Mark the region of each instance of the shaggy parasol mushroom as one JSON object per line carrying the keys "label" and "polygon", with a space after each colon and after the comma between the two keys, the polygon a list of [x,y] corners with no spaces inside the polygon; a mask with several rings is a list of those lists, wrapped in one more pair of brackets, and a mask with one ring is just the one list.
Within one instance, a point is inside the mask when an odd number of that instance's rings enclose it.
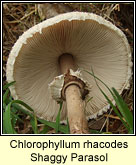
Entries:
{"label": "shaggy parasol mushroom", "polygon": [[[131,75],[131,55],[129,45],[124,33],[112,24],[101,17],[94,14],[79,12],[72,12],[70,13],[62,14],[47,20],[31,28],[20,37],[15,44],[9,56],[7,67],[7,82],[16,81],[15,85],[10,87],[11,93],[14,98],[22,100],[33,108],[38,117],[51,121],[55,121],[58,112],[59,106],[56,102],[64,101],[61,113],[61,122],[65,122],[68,116],[71,133],[86,133],[88,132],[86,119],[96,118],[99,115],[108,110],[109,105],[100,92],[93,78],[87,73],[82,71],[83,69],[89,71],[91,67],[93,68],[95,75],[103,81],[110,87],[115,87],[120,94],[124,88],[128,88]],[[105,91],[109,98],[112,99],[110,95],[102,84],[99,84],[101,88]],[[92,100],[87,103],[88,98],[92,98]]]}

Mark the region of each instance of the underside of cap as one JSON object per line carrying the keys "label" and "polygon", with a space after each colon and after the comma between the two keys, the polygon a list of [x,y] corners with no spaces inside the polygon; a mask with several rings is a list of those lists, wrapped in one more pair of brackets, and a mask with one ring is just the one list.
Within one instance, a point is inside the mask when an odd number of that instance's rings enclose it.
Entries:
{"label": "underside of cap", "polygon": [[[55,77],[61,75],[58,60],[58,59],[62,54],[67,53],[72,54],[75,62],[76,66],[82,70],[82,74],[84,80],[88,82],[92,87],[89,97],[93,99],[87,103],[85,113],[87,119],[91,118],[95,118],[100,115],[110,107],[99,90],[92,76],[85,72],[83,70],[90,71],[92,66],[95,75],[98,77],[109,86],[109,88],[113,87],[117,89],[120,94],[124,89],[129,87],[129,81],[131,77],[131,69],[132,65],[131,58],[131,54],[128,42],[123,32],[111,23],[101,17],[94,14],[78,12],[73,12],[71,13],[62,14],[36,25],[24,33],[17,41],[11,51],[7,64],[7,81],[9,82],[16,81],[15,85],[10,87],[11,93],[14,98],[22,100],[33,108],[38,117],[51,121],[55,121],[60,106],[53,100],[47,86],[52,82]],[[64,121],[67,117],[66,106],[64,101],[61,116],[61,120]],[[98,82],[100,86],[106,93],[110,99],[112,99],[106,88]]]}

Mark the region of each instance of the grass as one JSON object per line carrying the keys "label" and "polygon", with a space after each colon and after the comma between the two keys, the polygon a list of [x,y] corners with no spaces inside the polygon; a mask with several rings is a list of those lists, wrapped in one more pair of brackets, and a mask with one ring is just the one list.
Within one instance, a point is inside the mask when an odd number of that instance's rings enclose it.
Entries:
{"label": "grass", "polygon": [[[20,100],[13,100],[9,93],[9,88],[7,88],[15,83],[16,82],[12,82],[6,85],[2,88],[5,90],[3,97],[3,133],[6,134],[18,134],[17,130],[15,129],[17,122],[24,124],[24,122],[20,116],[20,112],[30,117],[30,124],[32,129],[31,133],[34,134],[44,134],[49,133],[50,128],[54,129],[56,134],[60,133],[69,134],[69,127],[68,122],[67,120],[67,125],[64,125],[60,124],[60,119],[61,111],[63,103],[61,101],[58,114],[56,118],[56,122],[51,122],[37,118],[32,108]],[[106,84],[97,77],[95,76],[93,70],[91,74],[91,72],[85,71],[89,74],[94,77],[96,83],[99,89],[102,93],[108,102],[123,124],[127,130],[129,135],[133,133],[133,116],[129,109],[127,105],[119,94],[115,88],[110,89]],[[97,81],[99,81],[103,84],[104,84],[111,94],[113,98],[116,103],[117,107],[116,107],[104,92],[99,86]],[[96,134],[101,134],[99,133],[107,134],[111,134],[111,132],[101,132],[97,130],[90,130],[91,133]],[[42,130],[39,131],[38,126],[39,124],[43,124]],[[87,101],[91,101],[92,98]]]}
{"label": "grass", "polygon": [[[87,71],[86,72],[92,76],[93,76],[97,85],[97,86],[108,102],[116,114],[120,119],[121,121],[128,131],[129,134],[133,134],[133,116],[131,112],[130,111],[130,110],[127,105],[123,99],[119,94],[115,88],[114,87],[111,89],[102,81],[97,77],[94,74],[93,70],[92,69],[92,73]],[[100,87],[97,82],[97,80],[99,81],[108,89],[112,96],[117,106],[117,109],[116,107],[104,92]]]}
{"label": "grass", "polygon": [[[60,103],[60,107],[56,120],[56,122],[51,122],[37,118],[32,108],[20,100],[13,100],[9,93],[9,91],[8,87],[14,84],[16,82],[11,82],[13,83],[6,84],[3,88],[5,91],[3,97],[3,133],[6,134],[18,134],[18,133],[15,128],[17,123],[17,122],[22,123],[24,124],[25,120],[24,122],[20,117],[21,112],[22,113],[30,117],[30,122],[32,130],[31,133],[34,134],[43,134],[48,133],[48,132],[52,127],[55,131],[55,133],[59,133],[59,132],[67,134],[69,133],[69,128],[68,124],[66,125],[64,125],[60,124],[60,116],[62,107],[62,103]],[[40,131],[39,132],[38,126],[40,124],[44,124],[42,125],[43,129]]]}

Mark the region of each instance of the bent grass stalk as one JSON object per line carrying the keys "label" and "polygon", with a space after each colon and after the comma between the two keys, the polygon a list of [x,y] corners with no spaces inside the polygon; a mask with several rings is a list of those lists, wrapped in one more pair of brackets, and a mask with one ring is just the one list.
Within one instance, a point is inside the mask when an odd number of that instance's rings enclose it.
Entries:
{"label": "bent grass stalk", "polygon": [[[58,103],[61,105],[60,106],[56,120],[56,122],[51,122],[37,118],[35,114],[34,113],[33,109],[22,101],[20,100],[12,100],[11,96],[8,97],[9,93],[9,91],[8,87],[14,84],[16,82],[12,82],[8,84],[7,84],[2,88],[5,90],[6,90],[3,96],[3,133],[8,134],[17,134],[17,133],[14,128],[16,123],[16,121],[22,122],[23,124],[23,120],[15,113],[18,111],[20,111],[27,115],[28,115],[31,117],[30,121],[32,128],[34,134],[44,133],[48,133],[48,128],[45,127],[50,127],[56,130],[55,131],[57,134],[59,131],[66,134],[69,134],[69,128],[68,119],[67,121],[67,125],[61,125],[60,123],[60,119],[61,111],[63,103]],[[133,132],[133,117],[127,105],[119,94],[115,88],[110,89],[106,84],[97,77],[94,74],[93,69],[92,72],[84,71],[86,72],[92,76],[94,77],[96,84],[108,102],[122,122],[127,129],[128,131],[128,133],[132,134]],[[118,109],[114,106],[112,102],[100,87],[97,81],[99,81],[108,89],[116,103]],[[39,122],[45,125],[44,126],[43,130],[39,132],[38,129],[38,122]],[[93,98],[91,98],[85,103],[87,104]],[[99,133],[101,132],[97,131],[94,130],[95,133]],[[26,108],[27,109],[22,108],[22,106]],[[20,104],[21,106],[17,105]]]}
{"label": "bent grass stalk", "polygon": [[[104,82],[94,75],[93,69],[91,67],[92,73],[85,70],[85,72],[86,72],[92,76],[93,76],[97,86],[108,102],[113,109],[116,114],[117,114],[121,121],[127,129],[128,131],[128,133],[132,134],[133,132],[133,118],[132,114],[129,109],[127,105],[119,94],[115,88],[112,88],[112,91]],[[115,101],[118,108],[117,110],[116,106],[114,106],[112,102],[100,87],[98,84],[97,79],[100,82],[108,89],[112,96]]]}
{"label": "bent grass stalk", "polygon": [[[6,90],[3,96],[3,133],[6,134],[17,134],[17,132],[15,130],[15,126],[17,121],[24,123],[24,121],[15,113],[20,111],[27,115],[31,117],[30,121],[32,128],[34,134],[44,133],[48,133],[49,128],[48,130],[47,126],[48,127],[55,129],[56,133],[61,132],[67,134],[69,133],[69,128],[67,124],[67,126],[63,125],[60,124],[60,118],[62,106],[62,103],[60,103],[60,106],[56,120],[56,122],[51,122],[37,118],[32,108],[22,101],[20,100],[12,100],[11,96],[8,97],[9,93],[9,91],[8,87],[14,84],[16,82],[12,82],[8,84],[7,84],[2,88],[5,90]],[[39,122],[45,125],[44,126],[43,130],[39,132],[38,129],[38,122]],[[20,104],[21,106],[18,105]],[[45,128],[46,126],[46,130]],[[25,108],[22,108],[23,107]]]}

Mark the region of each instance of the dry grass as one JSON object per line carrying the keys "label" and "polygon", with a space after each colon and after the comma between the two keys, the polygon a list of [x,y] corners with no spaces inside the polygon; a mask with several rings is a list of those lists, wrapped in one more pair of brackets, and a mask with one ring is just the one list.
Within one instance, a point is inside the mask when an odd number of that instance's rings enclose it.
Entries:
{"label": "dry grass", "polygon": [[[38,13],[37,6],[35,3],[4,3],[3,6],[3,84],[7,83],[6,82],[5,72],[6,70],[6,64],[9,53],[12,47],[20,35],[25,31],[34,25],[40,22],[42,20],[41,19]],[[66,6],[66,7],[70,8],[71,11],[79,11],[96,13],[96,14],[100,15],[106,19],[110,21],[122,30],[126,35],[128,40],[131,47],[132,53],[133,51],[133,7],[134,7],[132,3],[125,4],[105,3],[72,3],[68,3],[62,4],[61,2],[61,4]],[[119,119],[111,109],[110,111],[103,116],[97,119],[98,120],[93,120],[89,122],[89,125],[91,129],[96,129],[96,130],[109,132],[116,133],[126,133],[126,130]],[[130,88],[129,90],[125,90],[122,95],[124,99],[128,105],[131,111],[133,111],[133,79],[132,79]],[[52,3],[57,11],[59,13],[58,9],[57,4]],[[26,129],[27,128],[23,126],[22,130],[20,131],[27,133],[27,130],[23,130],[24,128]],[[26,115],[23,120],[28,120]]]}

